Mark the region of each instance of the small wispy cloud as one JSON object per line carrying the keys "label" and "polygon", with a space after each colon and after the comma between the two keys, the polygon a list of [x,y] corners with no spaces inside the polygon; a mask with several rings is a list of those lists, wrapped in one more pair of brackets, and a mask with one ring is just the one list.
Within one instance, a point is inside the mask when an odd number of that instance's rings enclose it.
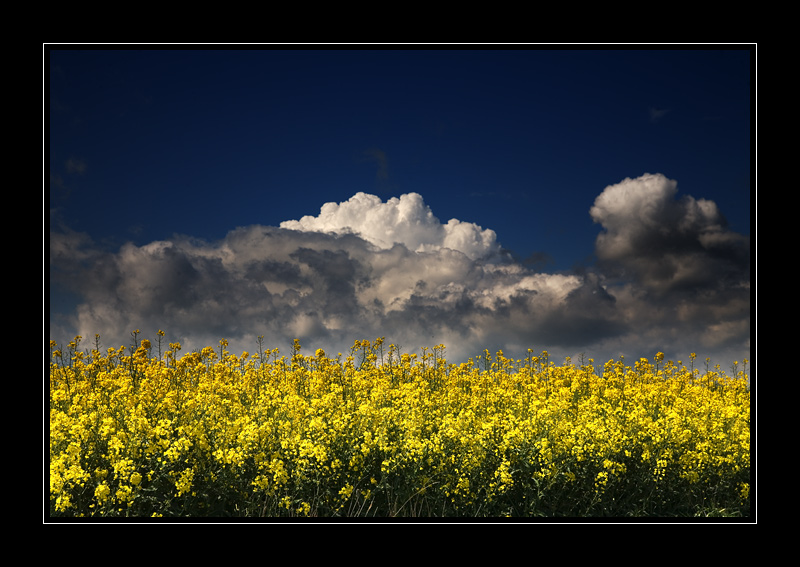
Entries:
{"label": "small wispy cloud", "polygon": [[383,182],[389,178],[388,161],[386,153],[382,150],[375,148],[371,148],[364,151],[363,154],[367,159],[374,162],[377,168],[376,173],[376,179]]}
{"label": "small wispy cloud", "polygon": [[74,174],[85,174],[87,167],[86,161],[72,157],[71,157],[65,161],[65,169],[67,173]]}
{"label": "small wispy cloud", "polygon": [[651,107],[648,109],[649,113],[649,117],[651,122],[656,122],[661,120],[669,111],[669,109],[660,108],[656,107]]}

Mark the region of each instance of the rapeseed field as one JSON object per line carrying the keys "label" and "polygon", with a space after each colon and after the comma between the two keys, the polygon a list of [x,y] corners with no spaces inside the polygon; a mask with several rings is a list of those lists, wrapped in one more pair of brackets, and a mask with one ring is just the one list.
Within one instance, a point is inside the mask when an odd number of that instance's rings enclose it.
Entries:
{"label": "rapeseed field", "polygon": [[486,351],[462,364],[447,363],[444,344],[422,349],[422,354],[408,354],[382,340],[356,341],[348,353],[331,355],[321,350],[305,355],[298,340],[285,356],[256,340],[257,353],[230,354],[227,342],[183,355],[179,343],[164,344],[160,330],[154,344],[134,331],[130,347],[101,349],[98,336],[92,349],[82,349],[80,336],[63,348],[50,340],[49,381],[49,517],[169,517],[521,518],[750,516],[750,396],[746,361],[734,365],[727,374],[718,367],[698,368],[694,353],[684,363],[668,361],[659,352],[651,359],[553,362],[546,351],[518,360]]}

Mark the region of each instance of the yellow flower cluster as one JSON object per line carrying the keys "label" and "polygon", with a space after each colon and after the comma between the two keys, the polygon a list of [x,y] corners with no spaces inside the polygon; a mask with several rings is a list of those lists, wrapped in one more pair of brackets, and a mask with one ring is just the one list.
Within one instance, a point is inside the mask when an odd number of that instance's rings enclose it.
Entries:
{"label": "yellow flower cluster", "polygon": [[663,359],[663,353],[628,366],[621,361],[553,364],[546,352],[517,361],[487,352],[458,366],[445,361],[443,344],[410,356],[382,340],[357,341],[346,356],[329,357],[321,350],[304,357],[296,340],[288,357],[275,350],[237,356],[226,351],[227,342],[178,357],[181,345],[174,343],[162,354],[159,332],[158,355],[149,340],[101,353],[99,348],[80,353],[78,336],[64,352],[51,341],[50,386],[50,515],[203,515],[340,516],[573,515],[651,513],[687,514],[700,505],[749,510],[750,462],[750,394],[745,371],[728,376],[717,368],[703,372]]}

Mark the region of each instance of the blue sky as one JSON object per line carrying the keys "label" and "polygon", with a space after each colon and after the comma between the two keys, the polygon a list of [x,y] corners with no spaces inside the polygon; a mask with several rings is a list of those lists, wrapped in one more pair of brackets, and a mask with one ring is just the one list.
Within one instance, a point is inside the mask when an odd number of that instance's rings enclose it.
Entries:
{"label": "blue sky", "polygon": [[211,47],[111,49],[44,46],[44,81],[49,150],[49,335],[58,341],[100,333],[107,346],[129,342],[130,329],[152,337],[159,328],[191,346],[215,345],[221,336],[250,351],[259,333],[284,350],[296,334],[311,348],[343,349],[355,339],[382,336],[410,350],[442,340],[456,357],[490,348],[550,350],[565,355],[652,357],[655,348],[673,356],[750,357],[749,277],[754,49],[750,46],[607,48],[510,47],[298,49],[293,46]]}

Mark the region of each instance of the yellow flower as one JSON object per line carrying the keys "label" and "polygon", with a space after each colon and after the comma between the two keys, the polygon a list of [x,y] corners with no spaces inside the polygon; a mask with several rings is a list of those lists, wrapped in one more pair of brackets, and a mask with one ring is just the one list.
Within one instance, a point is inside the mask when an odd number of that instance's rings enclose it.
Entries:
{"label": "yellow flower", "polygon": [[749,483],[741,483],[740,488],[740,495],[742,499],[746,499],[749,497],[750,487]]}
{"label": "yellow flower", "polygon": [[97,486],[95,490],[94,496],[101,504],[105,502],[108,498],[111,492],[109,487],[103,482]]}
{"label": "yellow flower", "polygon": [[181,474],[179,478],[175,483],[177,491],[177,495],[179,496],[190,491],[192,486],[192,482],[194,477],[194,470],[190,468],[186,468]]}
{"label": "yellow flower", "polygon": [[603,491],[605,488],[608,481],[608,474],[606,471],[602,471],[597,474],[595,480],[595,488],[599,491]]}
{"label": "yellow flower", "polygon": [[56,510],[59,512],[63,512],[72,507],[73,505],[70,498],[70,494],[62,494],[57,497],[56,502]]}
{"label": "yellow flower", "polygon": [[[644,469],[661,484],[676,478],[703,485],[722,470],[749,471],[749,391],[744,377],[729,377],[718,368],[699,381],[697,371],[667,363],[661,351],[652,359],[635,359],[634,369],[612,359],[597,370],[591,357],[588,364],[555,366],[547,352],[516,361],[498,351],[460,365],[446,365],[441,344],[421,356],[402,353],[392,345],[387,356],[374,354],[384,341],[357,341],[349,358],[328,359],[323,349],[312,350],[314,357],[301,355],[298,340],[291,357],[279,358],[277,349],[238,358],[216,351],[209,346],[176,359],[180,344],[170,343],[170,355],[160,360],[141,356],[151,346],[145,338],[128,359],[124,346],[84,360],[50,362],[50,506],[57,514],[92,515],[92,507],[136,513],[143,482],[171,479],[163,500],[192,493],[200,482],[212,493],[260,493],[271,509],[289,515],[322,513],[327,507],[340,514],[348,504],[355,510],[369,498],[374,511],[384,503],[397,478],[410,484],[402,489],[420,499],[447,497],[489,511],[512,489],[524,494],[533,485],[595,484],[598,493],[633,470]],[[749,484],[729,482],[734,500],[749,499]],[[312,500],[306,489],[313,482],[326,497]],[[85,489],[96,496],[86,504]]]}

